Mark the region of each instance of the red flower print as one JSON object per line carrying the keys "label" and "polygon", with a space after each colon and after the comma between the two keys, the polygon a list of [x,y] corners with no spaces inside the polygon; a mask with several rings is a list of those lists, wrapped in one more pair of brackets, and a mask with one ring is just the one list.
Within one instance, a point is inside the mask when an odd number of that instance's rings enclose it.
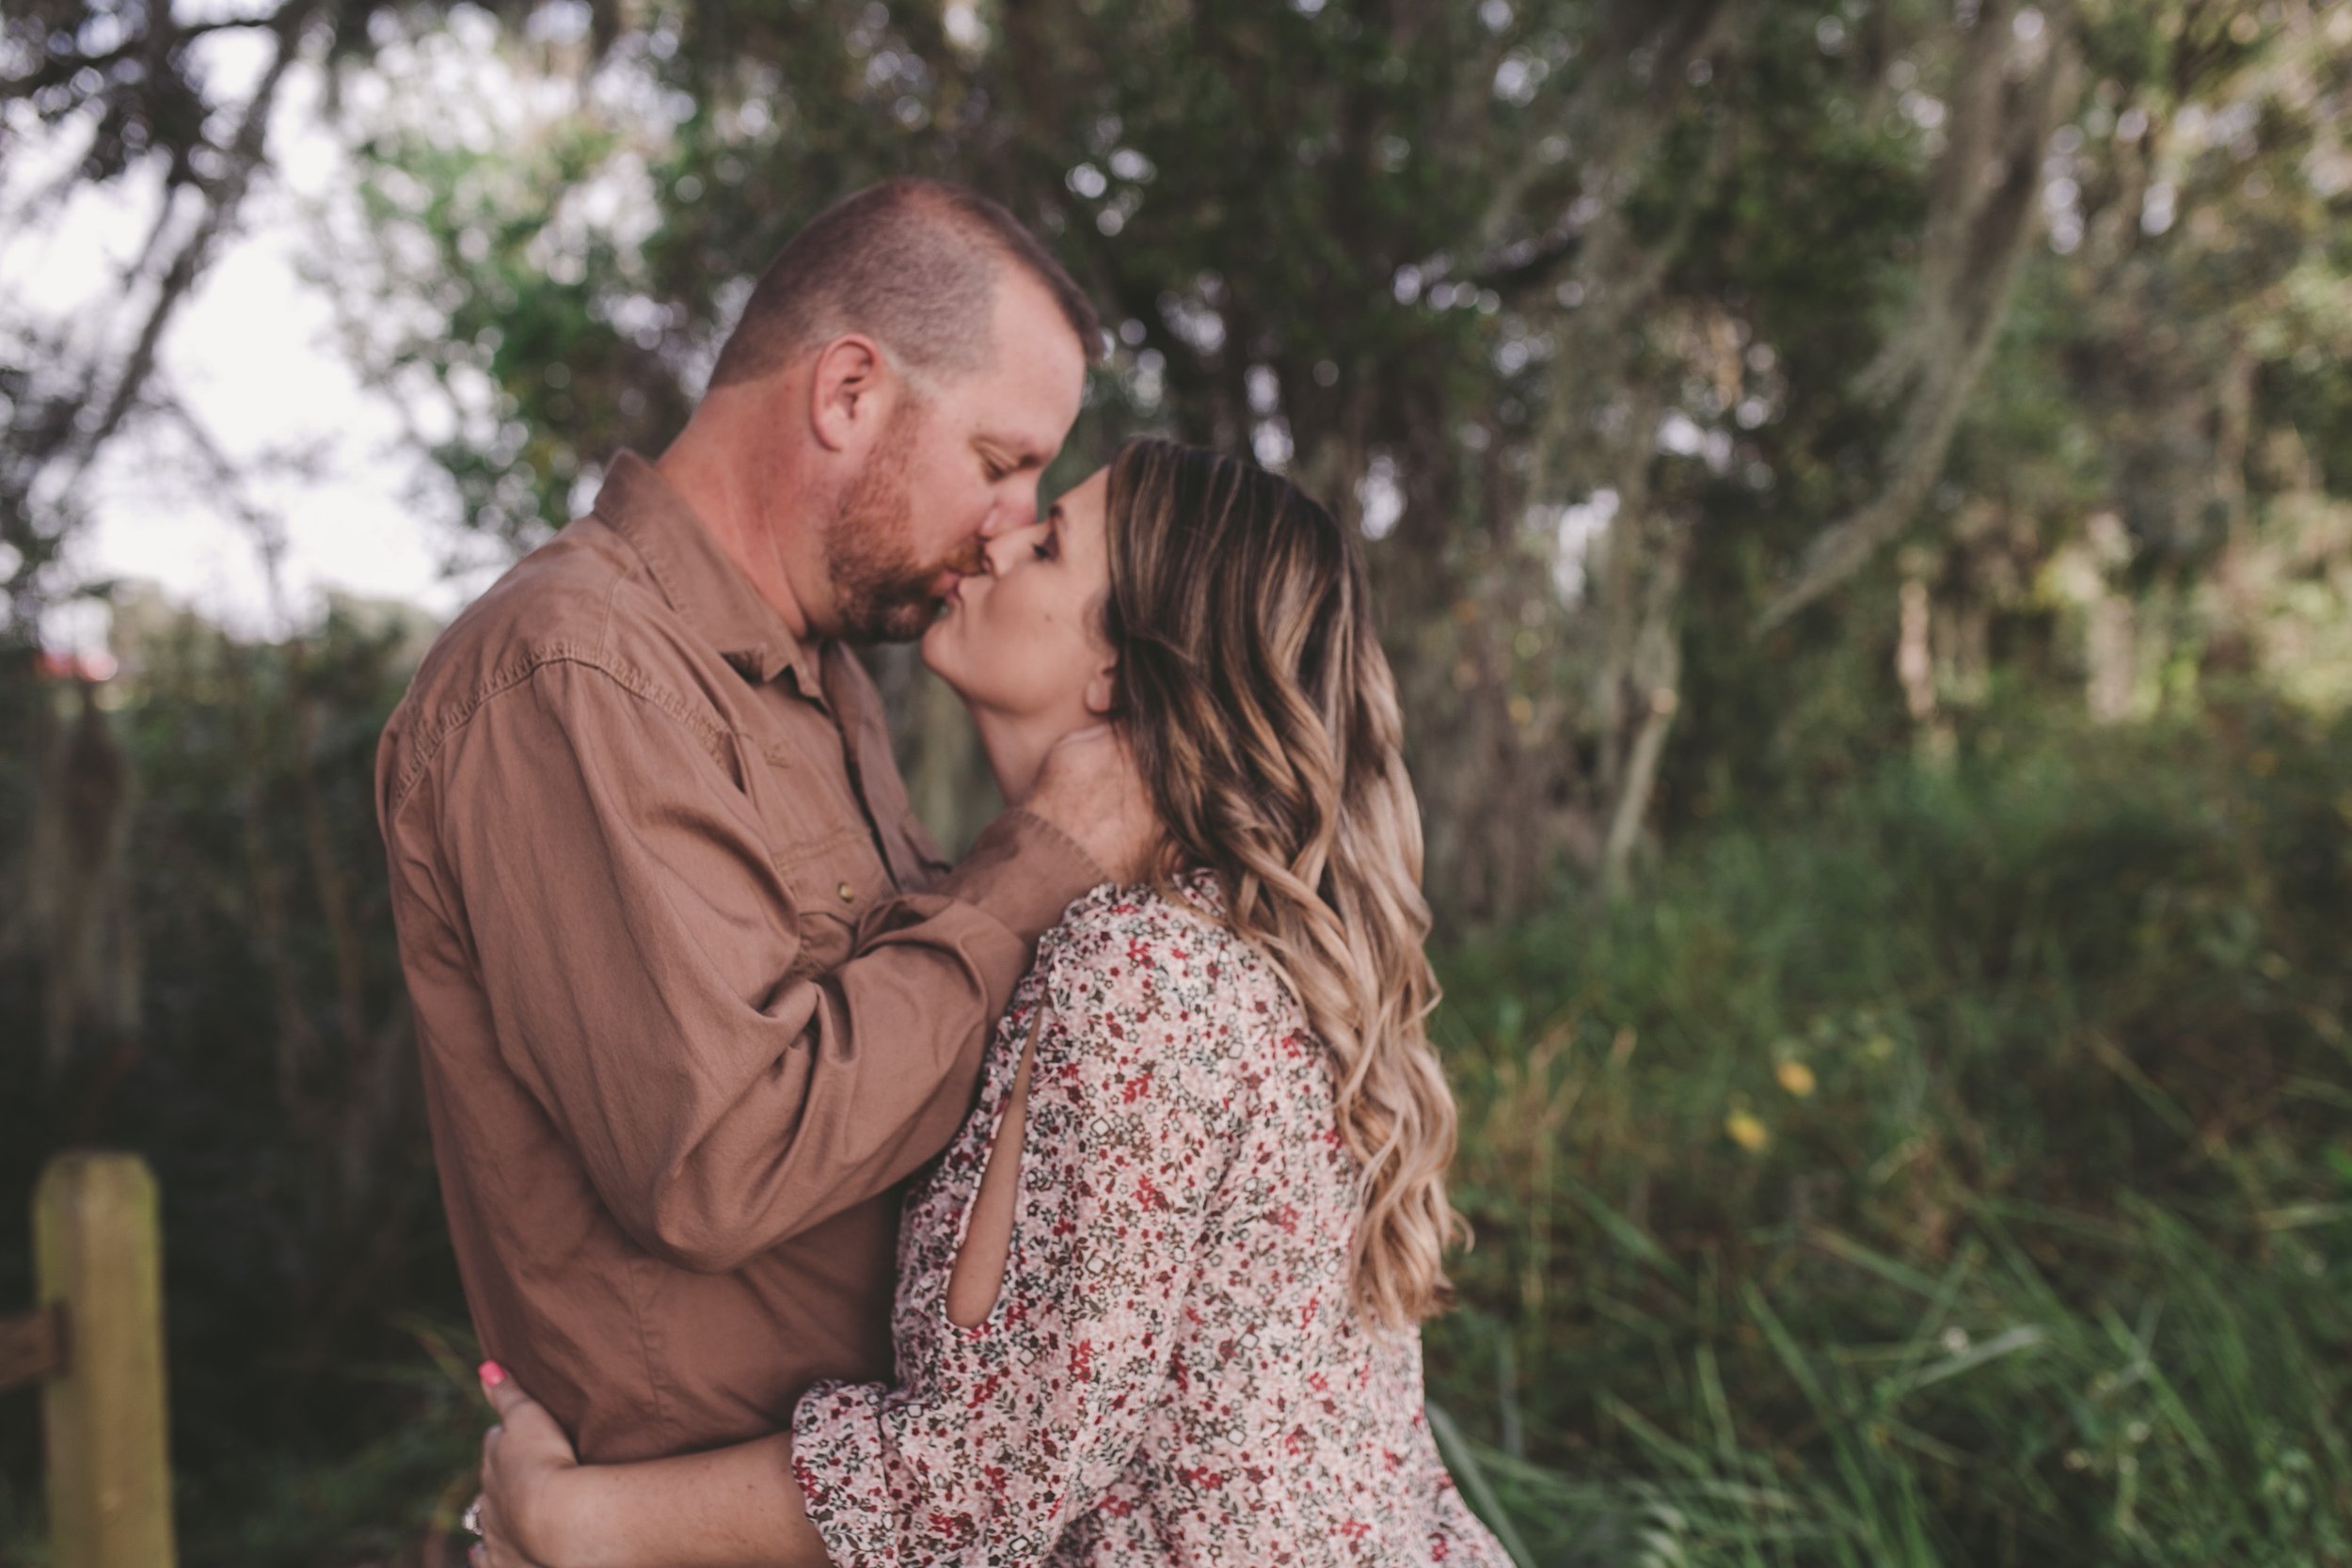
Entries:
{"label": "red flower print", "polygon": [[[1044,941],[991,1040],[977,1106],[964,1128],[912,1191],[902,1216],[892,1384],[819,1383],[795,1408],[793,1466],[808,1513],[835,1562],[917,1568],[1248,1565],[1252,1568],[1508,1568],[1507,1558],[1459,1500],[1423,1420],[1419,1336],[1368,1332],[1346,1303],[1358,1212],[1357,1170],[1338,1132],[1328,1066],[1296,1003],[1269,962],[1222,926],[1221,894],[1204,874],[1169,892],[1100,890],[1074,903]],[[945,1295],[998,1122],[1034,1022],[1036,1055],[1010,1247],[996,1312],[977,1329],[956,1329],[945,1316]]]}

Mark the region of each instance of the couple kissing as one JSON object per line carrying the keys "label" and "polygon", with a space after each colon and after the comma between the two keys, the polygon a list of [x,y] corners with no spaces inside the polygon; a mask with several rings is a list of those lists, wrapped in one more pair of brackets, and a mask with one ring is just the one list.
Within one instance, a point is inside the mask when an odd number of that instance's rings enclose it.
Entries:
{"label": "couple kissing", "polygon": [[[485,1442],[479,1568],[702,1568],[722,1564],[1506,1564],[1453,1488],[1424,1417],[1419,1323],[1445,1305],[1454,1110],[1423,1025],[1432,1001],[1419,821],[1357,537],[1283,477],[1200,449],[1140,438],[1041,512],[1038,486],[1074,422],[1103,332],[1082,291],[1009,213],[961,186],[899,179],[842,199],[796,235],[757,284],[692,417],[658,461],[615,455],[592,510],[513,568],[442,633],[383,736],[376,793],[450,1230],[501,1421]],[[919,638],[923,661],[967,704],[1007,809],[951,866],[910,810],[879,694],[850,646]]]}

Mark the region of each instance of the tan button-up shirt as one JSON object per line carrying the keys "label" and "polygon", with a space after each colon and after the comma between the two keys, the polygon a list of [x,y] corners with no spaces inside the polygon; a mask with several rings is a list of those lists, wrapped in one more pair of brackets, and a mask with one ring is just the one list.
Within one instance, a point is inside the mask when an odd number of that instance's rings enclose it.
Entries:
{"label": "tan button-up shirt", "polygon": [[593,510],[511,570],[437,641],[382,737],[376,794],[450,1231],[485,1353],[512,1368],[598,1462],[656,1456],[735,1441],[788,1425],[792,1401],[815,1378],[886,1376],[898,1186],[944,1146],[970,1106],[984,1039],[1044,928],[1102,874],[1070,839],[1033,815],[1008,813],[951,872],[910,811],[874,686],[844,648],[799,642],[649,464],[622,453]]}

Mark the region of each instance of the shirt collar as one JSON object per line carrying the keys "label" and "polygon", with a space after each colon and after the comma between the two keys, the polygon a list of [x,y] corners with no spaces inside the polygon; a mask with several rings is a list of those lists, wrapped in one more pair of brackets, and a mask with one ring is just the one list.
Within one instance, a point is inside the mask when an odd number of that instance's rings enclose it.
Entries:
{"label": "shirt collar", "polygon": [[720,546],[702,520],[650,463],[624,449],[610,461],[592,513],[621,535],[640,557],[666,601],[747,678],[765,684],[789,668],[804,698],[823,702],[820,652],[796,637]]}

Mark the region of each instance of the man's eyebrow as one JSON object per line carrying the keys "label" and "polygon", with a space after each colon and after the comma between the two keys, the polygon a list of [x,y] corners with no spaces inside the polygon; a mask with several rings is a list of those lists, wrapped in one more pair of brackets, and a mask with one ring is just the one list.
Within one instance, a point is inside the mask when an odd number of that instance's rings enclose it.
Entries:
{"label": "man's eyebrow", "polygon": [[990,449],[995,453],[1015,460],[1018,467],[1043,467],[1049,459],[1047,453],[1017,437],[984,432],[974,436],[971,443],[977,448]]}

